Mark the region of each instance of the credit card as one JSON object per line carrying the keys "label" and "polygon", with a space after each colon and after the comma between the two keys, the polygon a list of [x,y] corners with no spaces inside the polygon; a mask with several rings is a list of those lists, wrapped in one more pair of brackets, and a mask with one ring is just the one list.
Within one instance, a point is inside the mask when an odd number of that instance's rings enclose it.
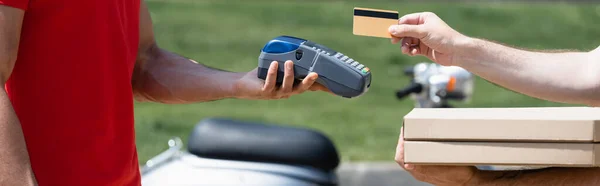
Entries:
{"label": "credit card", "polygon": [[392,38],[387,29],[392,25],[397,25],[398,23],[399,15],[398,11],[384,10],[365,8],[354,7],[353,26],[353,34],[355,35],[375,37],[386,38]]}

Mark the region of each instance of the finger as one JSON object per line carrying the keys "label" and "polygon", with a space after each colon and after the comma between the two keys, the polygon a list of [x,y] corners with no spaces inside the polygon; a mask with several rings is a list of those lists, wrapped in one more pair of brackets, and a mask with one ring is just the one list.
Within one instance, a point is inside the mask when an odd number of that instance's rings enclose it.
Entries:
{"label": "finger", "polygon": [[414,47],[416,46],[403,45],[401,49],[403,54],[405,54],[411,56],[419,55],[421,51],[419,47],[418,46]]}
{"label": "finger", "polygon": [[420,42],[419,39],[411,37],[407,37],[406,39],[405,37],[402,44],[407,46],[410,47],[414,47],[419,46]]}
{"label": "finger", "polygon": [[[411,25],[416,25],[420,23],[421,17],[420,15],[424,14],[422,13],[411,13],[413,14],[408,14],[401,17],[398,21],[398,25],[406,24]],[[392,37],[391,40],[392,43],[395,44],[401,40],[403,38],[401,37]],[[391,33],[391,30],[390,31]]]}
{"label": "finger", "polygon": [[404,168],[405,168],[404,161],[404,140],[403,127],[401,127],[400,132],[400,134],[398,139],[396,151],[395,160],[398,164]]}
{"label": "finger", "polygon": [[285,65],[284,76],[282,88],[281,87],[280,93],[284,94],[288,94],[292,92],[293,88],[294,77],[293,66],[293,62],[291,61],[286,61],[284,65]]}
{"label": "finger", "polygon": [[311,72],[301,83],[298,87],[295,88],[294,93],[301,93],[309,89],[314,83],[318,77],[317,73]]}
{"label": "finger", "polygon": [[309,90],[314,91],[330,91],[329,89],[322,85],[318,83],[316,83],[312,85],[309,89]]}
{"label": "finger", "polygon": [[278,62],[274,61],[271,64],[267,73],[267,77],[266,77],[264,86],[263,87],[263,91],[269,92],[274,90],[276,85],[276,81],[278,68]]}
{"label": "finger", "polygon": [[401,41],[402,38],[392,37],[391,39],[391,43],[394,44],[395,44]]}
{"label": "finger", "polygon": [[424,38],[427,34],[424,28],[424,26],[420,25],[394,25],[390,26],[388,31],[392,36],[401,38],[406,37],[411,37],[415,38],[420,39]]}
{"label": "finger", "polygon": [[316,83],[312,85],[310,89],[312,91],[323,91],[329,93],[333,95],[337,95],[325,86],[318,83]]}
{"label": "finger", "polygon": [[422,23],[422,18],[424,13],[420,12],[419,13],[415,13],[407,14],[398,19],[398,24],[412,24],[414,25]]}
{"label": "finger", "polygon": [[420,42],[418,39],[410,37],[404,37],[402,41],[402,51],[404,54],[413,55],[414,55],[412,50],[416,47],[418,47]]}
{"label": "finger", "polygon": [[418,47],[410,47],[409,51],[410,49],[409,55],[412,56],[420,55],[421,53],[421,49]]}
{"label": "finger", "polygon": [[405,45],[401,45],[401,51],[404,55],[405,54],[409,55],[409,50],[410,52],[409,46]]}
{"label": "finger", "polygon": [[401,44],[401,50],[403,54],[409,54],[409,46],[405,44],[409,39],[410,38],[406,37],[402,39]]}
{"label": "finger", "polygon": [[405,168],[407,170],[414,170],[415,168],[413,165],[405,163],[404,150],[404,129],[405,128],[401,127],[400,135],[398,140],[397,153],[399,164]]}
{"label": "finger", "polygon": [[421,50],[421,47],[426,47],[426,45],[421,45],[419,40],[415,38],[414,38],[410,41],[411,42],[407,44],[410,51],[409,53],[411,56],[420,55],[423,50]]}

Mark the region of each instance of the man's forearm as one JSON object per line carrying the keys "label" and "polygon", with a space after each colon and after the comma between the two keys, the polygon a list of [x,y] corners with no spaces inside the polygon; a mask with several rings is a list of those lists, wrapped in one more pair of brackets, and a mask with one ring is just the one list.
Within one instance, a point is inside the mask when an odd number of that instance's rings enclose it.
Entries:
{"label": "man's forearm", "polygon": [[146,56],[142,56],[139,60],[145,60],[134,74],[133,87],[139,101],[151,101],[163,103],[189,103],[216,100],[235,97],[234,83],[245,74],[239,73],[222,71],[205,66],[187,58],[157,47],[153,47],[148,51]]}
{"label": "man's forearm", "polygon": [[463,48],[459,49],[458,53],[453,60],[453,63],[464,68],[477,75],[489,81],[517,92],[541,99],[558,102],[580,104],[598,104],[600,100],[599,82],[597,72],[600,69],[597,64],[591,62],[593,56],[588,52],[544,52],[530,51],[513,48],[491,42],[478,39],[473,39]]}
{"label": "man's forearm", "polygon": [[480,172],[480,175],[473,181],[471,185],[484,186],[581,186],[600,185],[600,168],[548,168],[544,169],[525,170],[517,171],[486,171]]}
{"label": "man's forearm", "polygon": [[0,143],[2,146],[2,150],[0,150],[0,185],[36,185],[35,177],[31,168],[29,157],[20,123],[14,111],[11,103],[5,91],[3,89],[0,93],[0,119]]}

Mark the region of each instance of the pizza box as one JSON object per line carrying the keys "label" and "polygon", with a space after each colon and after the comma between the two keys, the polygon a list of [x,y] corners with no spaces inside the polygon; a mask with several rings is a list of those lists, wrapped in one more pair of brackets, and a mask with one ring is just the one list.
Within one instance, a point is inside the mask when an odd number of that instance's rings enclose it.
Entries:
{"label": "pizza box", "polygon": [[523,166],[546,167],[598,167],[600,164],[600,144],[590,143],[532,143],[510,142],[450,142],[428,141],[405,141],[404,146],[404,161],[409,164],[428,165],[464,165],[479,166],[483,165],[500,166]]}
{"label": "pizza box", "polygon": [[600,141],[600,108],[586,107],[528,107],[524,108],[415,108],[404,117],[403,126],[406,141],[462,141],[485,142],[543,142],[586,143]]}

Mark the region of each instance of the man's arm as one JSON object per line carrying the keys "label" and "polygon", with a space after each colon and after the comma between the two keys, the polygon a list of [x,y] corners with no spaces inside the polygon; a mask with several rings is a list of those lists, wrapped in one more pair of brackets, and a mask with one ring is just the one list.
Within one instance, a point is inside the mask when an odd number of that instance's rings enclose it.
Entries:
{"label": "man's arm", "polygon": [[[141,101],[149,101],[167,103],[182,103],[200,101],[207,101],[233,97],[232,93],[233,91],[231,86],[236,80],[241,78],[244,75],[240,73],[227,72],[207,67],[192,60],[173,53],[158,47],[155,41],[153,30],[152,20],[146,5],[142,0],[140,10],[140,45],[132,82],[136,98]],[[187,87],[193,87],[197,89],[193,91],[181,91]],[[193,94],[199,92],[205,92],[201,94]]]}
{"label": "man's arm", "polygon": [[478,176],[474,177],[471,184],[467,185],[488,186],[563,186],[581,186],[600,185],[600,168],[545,168],[543,169],[524,170],[516,171],[480,171]]}
{"label": "man's arm", "polygon": [[489,81],[520,93],[541,99],[557,102],[577,104],[583,104],[593,106],[600,106],[600,49],[588,52],[568,51],[555,52],[553,51],[534,51],[510,47],[480,39],[470,39],[470,42],[457,50],[453,60],[453,64],[460,66],[477,75]]}
{"label": "man's arm", "polygon": [[217,100],[228,98],[257,99],[273,99],[286,98],[292,95],[301,93],[307,90],[318,90],[327,91],[324,87],[315,82],[317,77],[317,73],[311,73],[297,86],[293,87],[293,70],[291,61],[286,62],[283,83],[280,88],[275,87],[275,79],[277,75],[278,63],[272,62],[265,81],[258,79],[256,75],[257,71],[238,73],[211,68],[161,48],[156,44],[152,28],[152,20],[146,4],[142,1],[140,11],[140,43],[136,65],[132,79],[134,94],[139,101],[150,101],[164,103],[188,103]]}
{"label": "man's arm", "polygon": [[411,55],[423,55],[440,64],[459,66],[491,82],[514,91],[536,98],[557,102],[600,106],[600,65],[600,49],[588,52],[551,52],[531,51],[514,48],[487,41],[466,36],[454,30],[436,15],[432,13],[426,12],[406,15],[399,19],[399,25],[390,26],[390,32],[393,36],[392,42],[398,42],[402,39],[402,52]]}
{"label": "man's arm", "polygon": [[[36,180],[30,165],[30,161],[23,134],[20,122],[16,115],[5,89],[1,89],[0,94],[0,142],[1,146],[0,155],[0,185],[37,185]],[[21,28],[24,12],[23,10],[0,5],[0,79],[3,86],[10,76],[16,60],[20,37]]]}

